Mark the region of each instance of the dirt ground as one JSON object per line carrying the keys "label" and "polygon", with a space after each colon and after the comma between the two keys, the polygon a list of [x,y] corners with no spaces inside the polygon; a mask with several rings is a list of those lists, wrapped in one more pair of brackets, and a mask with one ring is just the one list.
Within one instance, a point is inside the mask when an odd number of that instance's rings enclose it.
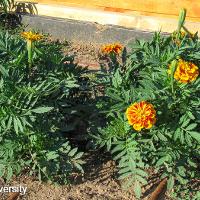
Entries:
{"label": "dirt ground", "polygon": [[[0,181],[0,187],[5,186],[19,187],[20,186],[27,187],[26,195],[18,195],[18,198],[7,198],[13,195],[13,193],[4,194],[0,192],[0,200],[90,200],[136,200],[133,193],[133,188],[123,189],[123,183],[119,182],[117,178],[117,168],[115,162],[113,162],[110,155],[104,152],[98,151],[90,150],[84,154],[83,160],[85,161],[84,167],[84,174],[71,174],[70,181],[70,185],[57,185],[39,181],[33,177],[25,176],[15,177],[9,184],[5,184],[1,178]],[[157,174],[154,175],[150,172],[152,174],[151,178],[146,186],[142,189],[143,195],[141,200],[149,200],[149,198],[157,186],[158,181]],[[171,200],[166,194],[162,193],[158,200]]]}
{"label": "dirt ground", "polygon": [[[25,195],[21,195],[16,199],[13,198],[9,200],[90,200],[137,200],[134,196],[132,188],[128,189],[129,190],[122,189],[122,185],[117,179],[117,171],[116,166],[114,161],[112,161],[110,156],[102,152],[96,151],[89,151],[85,156],[84,161],[86,162],[84,168],[85,171],[84,174],[72,174],[71,179],[71,184],[63,186],[55,185],[47,183],[43,183],[37,180],[32,177],[22,176],[14,178],[9,185],[4,184],[2,180],[0,180],[0,186],[20,186],[27,187],[27,191]],[[150,181],[147,187],[143,189],[143,197],[140,199],[147,200],[151,193],[155,188],[154,186],[152,189],[153,182]],[[7,200],[10,194],[4,194],[0,193],[0,200]],[[158,200],[170,200],[164,196]]]}
{"label": "dirt ground", "polygon": [[75,55],[75,59],[74,62],[83,67],[89,67],[89,69],[99,69],[101,60],[99,58],[101,46],[102,45],[90,43],[92,44],[86,44],[82,42],[76,43],[78,42],[73,41],[71,42],[69,42],[69,47],[68,45],[65,49],[64,47],[64,52],[69,55]]}
{"label": "dirt ground", "polygon": [[[101,50],[102,46],[103,45],[92,43],[87,43],[87,44],[83,42],[72,41],[67,44],[69,45],[63,48],[64,54],[70,55],[74,55],[75,56],[74,63],[76,63],[81,67],[89,67],[87,68],[93,71],[94,69],[95,71],[100,69],[102,67],[100,66],[107,67],[108,67],[108,61],[107,56],[104,55]],[[129,51],[131,50],[129,49],[128,49]]]}
{"label": "dirt ground", "polygon": [[[42,183],[30,177],[22,176],[18,177],[9,184],[11,186],[22,186],[27,187],[27,194],[19,196],[18,200],[89,200],[87,199],[96,200],[135,200],[133,193],[130,191],[122,190],[121,186],[116,177],[116,171],[115,162],[111,161],[110,156],[102,155],[98,152],[90,152],[85,155],[85,159],[86,163],[85,168],[85,174],[76,176],[76,173],[72,177],[72,184],[65,186],[58,186],[46,183]],[[2,200],[7,199],[7,195],[1,197]]]}

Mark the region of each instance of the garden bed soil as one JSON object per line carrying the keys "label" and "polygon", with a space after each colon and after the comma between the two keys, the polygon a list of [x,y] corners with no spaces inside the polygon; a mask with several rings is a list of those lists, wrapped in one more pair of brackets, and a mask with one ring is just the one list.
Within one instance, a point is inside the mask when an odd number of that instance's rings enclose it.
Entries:
{"label": "garden bed soil", "polygon": [[[116,178],[116,169],[115,164],[110,158],[110,156],[106,156],[99,152],[90,152],[85,155],[85,159],[86,164],[84,168],[86,172],[82,175],[78,174],[73,174],[71,177],[71,184],[64,186],[57,186],[52,184],[46,183],[42,183],[38,181],[33,178],[24,176],[18,177],[12,181],[9,185],[13,186],[17,186],[19,185],[27,187],[27,193],[23,196],[19,196],[18,200],[89,200],[87,199],[96,200],[134,200],[134,194],[130,191],[122,190],[120,184]],[[1,197],[2,200],[7,200],[7,196],[3,196],[5,197]]]}
{"label": "garden bed soil", "polygon": [[[9,199],[10,200],[90,200],[136,200],[133,193],[133,189],[131,188],[127,190],[122,188],[122,184],[117,180],[117,171],[116,167],[115,162],[111,160],[111,156],[102,152],[98,151],[90,151],[85,154],[84,161],[86,162],[84,168],[85,171],[84,174],[71,174],[71,184],[62,186],[57,185],[48,183],[43,183],[39,181],[33,177],[25,176],[25,175],[18,177],[14,178],[8,186],[21,186],[27,187],[27,192],[25,195],[21,195],[16,199]],[[149,199],[150,195],[155,188],[155,186],[153,186],[157,179],[155,176],[143,190],[144,195],[142,199],[147,200]],[[3,200],[8,200],[8,198],[11,194],[1,194],[0,199]],[[163,195],[158,200],[170,200]],[[2,180],[0,186],[7,186]]]}
{"label": "garden bed soil", "polygon": [[[74,64],[76,64],[79,66],[85,68],[86,66],[89,70],[94,71],[100,70],[103,66],[103,68],[108,68],[109,64],[109,60],[107,56],[106,55],[102,53],[102,49],[103,45],[102,44],[94,43],[87,43],[83,42],[71,41],[72,42],[68,42],[66,46],[64,46],[63,51],[64,54],[73,56],[74,54]],[[130,47],[128,46],[129,47],[125,47],[127,52],[130,52]],[[119,62],[123,61],[122,60],[119,54]],[[117,41],[114,43],[119,43],[119,44],[121,43]]]}
{"label": "garden bed soil", "polygon": [[92,70],[96,70],[100,69],[100,60],[99,58],[101,45],[92,43],[88,44],[88,43],[72,41],[68,43],[68,46],[64,47],[64,53],[68,55],[74,55],[74,63],[75,63],[79,64],[77,65],[83,67],[87,67]]}

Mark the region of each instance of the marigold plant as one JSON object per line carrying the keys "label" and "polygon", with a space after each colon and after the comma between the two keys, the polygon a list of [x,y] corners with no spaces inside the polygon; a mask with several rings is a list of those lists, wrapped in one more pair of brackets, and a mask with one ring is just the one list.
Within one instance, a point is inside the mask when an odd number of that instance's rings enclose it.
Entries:
{"label": "marigold plant", "polygon": [[[32,46],[28,46],[41,38],[41,34],[35,34],[31,32],[26,32],[22,34],[26,40],[22,39],[19,35],[0,30],[0,111],[0,177],[9,182],[11,178],[24,172],[24,170],[31,175],[37,176],[41,180],[51,180],[51,182],[65,183],[69,182],[69,176],[74,168],[81,170],[83,173],[81,157],[84,154],[70,144],[66,137],[63,137],[61,127],[67,129],[70,124],[70,131],[74,125],[66,122],[66,118],[72,117],[70,109],[77,112],[71,105],[76,105],[72,94],[79,86],[79,80],[84,70],[78,69],[71,64],[62,63],[72,59],[62,53],[62,45],[50,43],[41,40],[34,44],[34,48],[38,51],[33,51]],[[66,111],[66,106],[62,106],[64,102],[69,102],[68,111]],[[28,51],[31,60],[27,60],[27,47]],[[29,67],[31,63],[33,67]]]}
{"label": "marigold plant", "polygon": [[144,101],[140,101],[142,102],[132,104],[131,106],[127,108],[126,113],[127,118],[130,125],[132,125],[135,130],[140,131],[142,130],[140,129],[146,128],[144,129],[149,129],[155,124],[156,120],[156,112],[152,104],[149,103]]}
{"label": "marigold plant", "polygon": [[[185,13],[184,8],[180,14],[176,39],[180,40],[180,44],[175,46],[173,37],[162,36],[160,33],[155,33],[151,40],[147,41],[139,40],[129,46],[133,47],[127,58],[127,62],[116,67],[113,67],[109,74],[104,74],[101,84],[105,85],[105,96],[98,105],[106,115],[105,117],[108,122],[104,127],[100,128],[94,138],[97,144],[101,147],[105,146],[111,153],[119,168],[119,178],[126,187],[133,186],[136,197],[141,200],[142,191],[142,187],[148,185],[148,176],[152,176],[149,172],[153,170],[157,174],[162,184],[162,180],[167,180],[166,187],[170,196],[175,196],[175,200],[189,200],[185,195],[198,199],[194,183],[200,180],[199,164],[200,152],[200,81],[199,77],[200,55],[200,42],[195,34],[195,38],[186,37],[179,39],[185,35],[180,30],[188,30],[184,27]],[[191,83],[189,84],[178,84],[181,83]]]}
{"label": "marigold plant", "polygon": [[[22,32],[21,35],[25,40],[26,38],[27,43],[28,59],[29,64],[29,68],[33,67],[32,66],[33,60],[34,42],[37,41],[38,41],[42,39],[43,37],[44,36],[38,33],[35,33],[31,31],[27,32]],[[30,72],[30,68],[28,71]]]}

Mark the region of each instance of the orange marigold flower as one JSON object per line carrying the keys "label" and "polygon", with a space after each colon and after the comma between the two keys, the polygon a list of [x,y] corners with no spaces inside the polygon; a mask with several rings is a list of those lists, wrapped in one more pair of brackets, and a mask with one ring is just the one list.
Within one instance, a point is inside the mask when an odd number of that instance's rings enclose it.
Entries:
{"label": "orange marigold flower", "polygon": [[134,129],[138,131],[142,131],[140,130],[144,128],[147,129],[153,128],[152,127],[156,122],[156,112],[152,104],[149,103],[145,101],[142,101],[138,103],[136,102],[129,106],[126,111],[126,116],[130,125],[133,126]]}
{"label": "orange marigold flower", "polygon": [[115,44],[113,48],[113,51],[117,54],[119,54],[122,50],[122,46],[119,44]]}
{"label": "orange marigold flower", "polygon": [[112,53],[119,54],[122,50],[123,48],[121,44],[116,43],[114,44],[108,44],[103,46],[102,48],[102,52],[106,54]]}
{"label": "orange marigold flower", "polygon": [[43,36],[42,35],[37,33],[34,33],[31,31],[27,32],[22,32],[21,35],[22,37],[29,41],[37,41],[41,39],[42,39]]}
{"label": "orange marigold flower", "polygon": [[[195,81],[199,75],[199,69],[194,63],[185,61],[181,59],[179,59],[176,70],[174,74],[174,78],[181,83],[189,83]],[[171,74],[171,70],[169,66],[168,74]]]}

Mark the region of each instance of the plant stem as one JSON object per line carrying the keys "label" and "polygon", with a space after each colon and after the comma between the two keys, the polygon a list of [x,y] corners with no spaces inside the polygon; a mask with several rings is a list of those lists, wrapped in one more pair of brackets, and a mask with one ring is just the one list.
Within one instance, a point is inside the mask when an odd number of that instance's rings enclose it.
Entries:
{"label": "plant stem", "polygon": [[32,66],[32,55],[33,45],[31,40],[27,40],[27,45],[28,57],[29,69],[29,73]]}
{"label": "plant stem", "polygon": [[171,66],[171,86],[172,94],[175,98],[174,84],[174,76],[177,66],[177,60],[173,60]]}

